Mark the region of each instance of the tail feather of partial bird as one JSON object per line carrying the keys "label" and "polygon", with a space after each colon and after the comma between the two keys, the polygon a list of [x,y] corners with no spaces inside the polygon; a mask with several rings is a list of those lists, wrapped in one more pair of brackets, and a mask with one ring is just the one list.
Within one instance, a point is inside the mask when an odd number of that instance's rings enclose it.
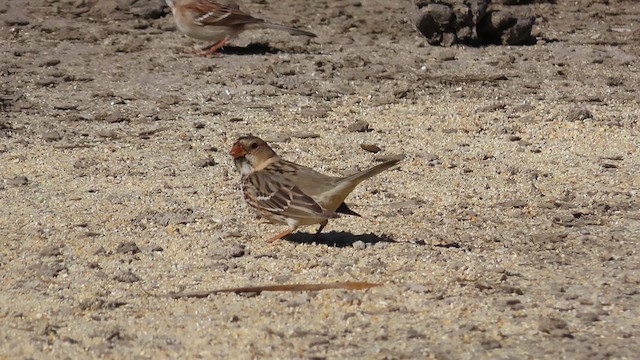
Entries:
{"label": "tail feather of partial bird", "polygon": [[264,28],[268,28],[278,30],[286,31],[293,35],[305,36],[312,37],[316,37],[317,35],[311,32],[304,30],[287,26],[274,23],[271,23],[266,21],[262,23],[260,23],[260,26]]}
{"label": "tail feather of partial bird", "polygon": [[386,170],[394,166],[399,163],[401,159],[390,160],[385,162],[363,171],[357,173],[347,177],[345,179],[347,182],[355,185]]}

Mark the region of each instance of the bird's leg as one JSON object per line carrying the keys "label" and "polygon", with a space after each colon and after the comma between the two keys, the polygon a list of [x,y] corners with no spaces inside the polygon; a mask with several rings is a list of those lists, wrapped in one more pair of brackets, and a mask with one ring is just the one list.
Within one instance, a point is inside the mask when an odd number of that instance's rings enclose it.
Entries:
{"label": "bird's leg", "polygon": [[290,228],[280,233],[279,233],[267,240],[267,242],[272,243],[277,240],[280,239],[285,236],[290,234],[294,231],[296,230],[295,226],[294,228]]}
{"label": "bird's leg", "polygon": [[223,47],[228,40],[228,37],[226,37],[221,40],[213,44],[207,48],[201,49],[198,53],[198,55],[203,56],[208,56],[212,55],[218,50]]}
{"label": "bird's leg", "polygon": [[320,226],[316,232],[315,236],[318,236],[326,225],[328,224],[328,220],[324,220],[320,225]]}

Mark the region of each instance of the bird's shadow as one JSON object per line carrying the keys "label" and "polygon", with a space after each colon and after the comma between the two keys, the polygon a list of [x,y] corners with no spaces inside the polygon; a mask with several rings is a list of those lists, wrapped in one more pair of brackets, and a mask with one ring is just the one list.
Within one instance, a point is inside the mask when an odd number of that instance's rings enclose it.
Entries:
{"label": "bird's shadow", "polygon": [[284,238],[285,240],[301,244],[310,244],[314,243],[327,245],[340,248],[353,246],[354,242],[361,241],[366,244],[375,244],[381,242],[393,243],[398,242],[386,235],[378,235],[373,233],[356,235],[348,232],[340,232],[332,231],[330,232],[322,233],[318,235],[309,233],[300,233],[300,232],[289,235]]}
{"label": "bird's shadow", "polygon": [[267,43],[251,43],[246,46],[242,47],[240,46],[226,45],[222,48],[218,50],[218,53],[225,55],[255,55],[274,54],[286,52],[286,51],[278,48],[272,47]]}

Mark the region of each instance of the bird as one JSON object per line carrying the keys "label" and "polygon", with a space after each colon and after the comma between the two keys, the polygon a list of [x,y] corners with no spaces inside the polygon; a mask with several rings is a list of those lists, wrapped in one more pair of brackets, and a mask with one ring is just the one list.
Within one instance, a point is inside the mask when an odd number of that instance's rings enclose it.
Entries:
{"label": "bird", "polygon": [[344,201],[359,183],[396,165],[401,159],[390,160],[355,174],[343,177],[327,176],[310,168],[282,159],[264,140],[252,135],[239,137],[228,153],[233,157],[235,166],[241,175],[241,189],[245,202],[262,217],[272,223],[289,225],[287,229],[271,237],[267,242],[273,242],[296,231],[299,226],[321,224],[315,235],[318,235],[327,224],[329,219],[338,218],[340,214],[361,216],[346,205]]}
{"label": "bird", "polygon": [[293,35],[299,35],[311,37],[316,37],[315,33],[266,21],[252,16],[240,10],[238,6],[233,3],[223,4],[209,0],[164,0],[171,9],[177,28],[186,35],[192,38],[213,42],[213,44],[202,49],[199,54],[205,56],[212,55],[230,40],[246,30],[265,28],[286,31]]}

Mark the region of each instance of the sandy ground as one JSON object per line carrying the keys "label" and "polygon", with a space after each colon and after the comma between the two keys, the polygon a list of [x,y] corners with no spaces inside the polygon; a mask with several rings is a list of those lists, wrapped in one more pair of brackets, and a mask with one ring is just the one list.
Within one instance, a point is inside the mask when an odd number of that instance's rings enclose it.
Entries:
{"label": "sandy ground", "polygon": [[[635,1],[577,0],[509,7],[536,15],[534,46],[430,47],[413,28],[414,4],[409,1],[356,0],[334,1],[241,1],[240,6],[254,15],[317,32],[318,38],[308,39],[266,30],[243,34],[216,59],[191,56],[195,42],[178,33],[161,2],[107,1],[4,0],[0,4],[0,177],[0,321],[0,358],[358,358],[389,359],[412,358],[462,359],[481,358],[636,358],[640,352],[640,156],[639,152],[640,4]],[[332,220],[321,238],[311,236],[315,228],[305,228],[283,241],[268,245],[264,240],[284,228],[258,221],[241,201],[237,173],[227,152],[237,136],[249,132],[264,138],[287,159],[336,175],[366,167],[389,156],[405,155],[402,165],[361,184],[347,201],[365,217]],[[178,291],[198,291],[237,286],[327,282],[364,281],[384,284],[366,291],[333,290],[289,293],[219,294],[203,299],[171,299],[160,295]],[[362,150],[362,144],[380,146],[378,154]]]}

